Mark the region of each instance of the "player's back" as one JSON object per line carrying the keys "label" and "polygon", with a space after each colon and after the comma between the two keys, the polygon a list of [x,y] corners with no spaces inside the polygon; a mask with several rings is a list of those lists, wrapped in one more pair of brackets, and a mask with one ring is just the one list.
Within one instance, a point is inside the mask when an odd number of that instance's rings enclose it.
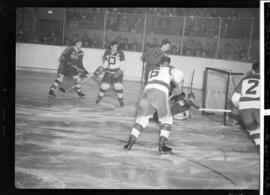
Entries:
{"label": "player's back", "polygon": [[239,85],[236,89],[236,92],[240,94],[241,96],[239,102],[239,109],[258,108],[260,108],[260,76],[258,75],[251,75],[242,79],[242,80]]}
{"label": "player's back", "polygon": [[183,79],[183,75],[182,71],[171,66],[161,66],[155,68],[151,71],[149,73],[148,77],[148,81],[145,87],[145,89],[154,88],[156,88],[165,92],[166,93],[168,93],[170,88],[170,82],[173,80],[177,83],[181,81]]}
{"label": "player's back", "polygon": [[156,47],[152,48],[149,48],[144,54],[144,60],[145,60],[147,64],[151,64],[155,65],[159,63],[162,57],[166,55],[165,54],[161,49],[162,48]]}

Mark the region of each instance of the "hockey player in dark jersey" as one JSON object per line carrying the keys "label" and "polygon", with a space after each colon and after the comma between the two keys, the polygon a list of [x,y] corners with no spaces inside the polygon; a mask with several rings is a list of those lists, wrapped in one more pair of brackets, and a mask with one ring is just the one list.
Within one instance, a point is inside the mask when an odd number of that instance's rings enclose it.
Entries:
{"label": "hockey player in dark jersey", "polygon": [[194,96],[194,94],[188,94],[188,99],[186,99],[186,96],[184,92],[183,91],[180,95],[176,95],[171,98],[171,112],[172,114],[174,119],[179,120],[186,120],[191,118],[190,109],[191,108],[199,109],[200,107],[195,104],[194,104],[193,100]]}
{"label": "hockey player in dark jersey", "polygon": [[[163,40],[160,47],[158,47],[150,48],[143,53],[142,59],[146,64],[143,77],[144,77],[144,84],[145,86],[148,80],[149,72],[155,68],[157,65],[158,67],[162,58],[162,57],[167,56],[167,52],[170,48],[171,46],[171,42],[167,40]],[[154,112],[153,115],[155,121],[158,121],[158,116],[157,112]],[[172,81],[170,84],[171,88],[169,94],[170,95],[173,88],[175,88],[175,85]]]}
{"label": "hockey player in dark jersey", "polygon": [[[49,91],[49,96],[55,97],[56,96],[55,91],[59,85],[59,84],[63,82],[64,76],[71,76],[74,80],[75,84],[79,83],[81,80],[80,75],[85,75],[85,77],[88,73],[88,72],[84,67],[82,62],[83,60],[83,56],[84,54],[82,50],[81,51],[82,42],[81,40],[77,40],[74,42],[74,46],[66,48],[61,55],[59,60],[60,64],[57,73],[57,77],[53,83],[52,84]],[[75,89],[79,97],[85,98],[85,94],[83,93],[81,89],[81,85],[77,84]]]}
{"label": "hockey player in dark jersey", "polygon": [[162,57],[167,56],[167,54],[166,52],[170,49],[171,45],[171,42],[167,40],[163,40],[161,46],[159,47],[150,48],[143,53],[142,60],[146,63],[144,77],[144,84],[146,84],[148,79],[149,72],[157,66],[160,62]]}
{"label": "hockey player in dark jersey", "polygon": [[243,78],[236,88],[233,94],[231,99],[234,106],[238,108],[239,110],[240,117],[246,128],[246,129],[257,147],[259,150],[260,140],[260,73],[259,75],[260,70],[259,63],[254,63],[252,66],[252,74],[248,76]]}
{"label": "hockey player in dark jersey", "polygon": [[110,86],[112,84],[117,95],[120,106],[122,107],[124,106],[123,95],[123,80],[125,64],[125,57],[124,52],[118,49],[119,45],[116,41],[113,41],[110,46],[110,49],[106,50],[103,57],[103,61],[104,61],[103,65],[99,66],[95,72],[94,71],[94,75],[96,78],[104,72],[106,72],[105,73],[102,79],[99,93],[98,97],[96,101],[97,105],[101,100]]}

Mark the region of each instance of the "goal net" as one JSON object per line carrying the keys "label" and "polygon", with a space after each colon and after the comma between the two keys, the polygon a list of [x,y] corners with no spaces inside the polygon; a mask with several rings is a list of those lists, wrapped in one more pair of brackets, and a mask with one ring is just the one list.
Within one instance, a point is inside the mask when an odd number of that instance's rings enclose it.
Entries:
{"label": "goal net", "polygon": [[[206,68],[204,74],[203,91],[203,95],[202,108],[213,109],[230,110],[234,110],[233,105],[232,107],[231,97],[234,90],[245,74],[241,73],[236,73],[224,70],[212,68]],[[219,122],[221,122],[225,125],[230,125],[232,120],[231,118],[232,114],[228,112],[209,112],[203,111],[202,114],[207,114],[213,119]]]}

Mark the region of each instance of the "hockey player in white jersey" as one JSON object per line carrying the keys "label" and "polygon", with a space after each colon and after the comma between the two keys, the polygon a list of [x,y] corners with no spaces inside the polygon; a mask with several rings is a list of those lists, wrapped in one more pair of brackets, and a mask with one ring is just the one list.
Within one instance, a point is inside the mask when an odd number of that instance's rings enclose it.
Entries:
{"label": "hockey player in white jersey", "polygon": [[160,64],[155,68],[149,72],[148,79],[147,83],[143,92],[140,98],[137,110],[135,123],[130,136],[128,143],[123,147],[127,150],[130,150],[142,131],[146,128],[149,123],[149,120],[152,116],[154,111],[157,111],[161,125],[160,131],[159,146],[159,150],[161,154],[171,152],[173,149],[167,146],[167,142],[173,122],[173,120],[169,104],[169,97],[170,82],[173,81],[176,85],[175,91],[178,95],[182,92],[183,72],[180,70],[170,66],[170,58],[165,56],[166,57],[162,57]]}

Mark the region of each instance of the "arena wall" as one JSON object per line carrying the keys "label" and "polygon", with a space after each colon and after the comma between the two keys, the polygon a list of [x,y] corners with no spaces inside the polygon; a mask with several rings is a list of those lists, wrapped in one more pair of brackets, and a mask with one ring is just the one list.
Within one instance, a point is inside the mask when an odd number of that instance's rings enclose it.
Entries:
{"label": "arena wall", "polygon": [[[193,87],[198,89],[202,89],[203,78],[203,74],[206,67],[219,68],[217,69],[229,70],[235,72],[239,72],[246,73],[250,71],[251,67],[251,63],[214,59],[171,55],[171,64],[176,67],[180,69],[184,72],[185,86],[190,86],[193,69],[195,72],[193,83]],[[58,59],[65,47],[61,46],[57,46],[34,44],[16,43],[16,69],[23,69],[56,72],[59,64]],[[126,63],[125,79],[127,80],[140,81],[142,69],[141,52],[133,52],[125,51]],[[93,72],[102,62],[102,56],[104,52],[104,49],[83,48],[84,54],[84,66],[89,72]]]}

